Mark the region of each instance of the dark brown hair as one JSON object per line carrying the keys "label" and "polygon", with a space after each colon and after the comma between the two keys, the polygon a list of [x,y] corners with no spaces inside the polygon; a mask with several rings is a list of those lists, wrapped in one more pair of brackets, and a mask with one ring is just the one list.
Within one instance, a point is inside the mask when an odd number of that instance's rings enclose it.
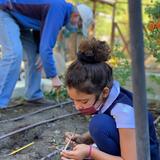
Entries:
{"label": "dark brown hair", "polygon": [[91,39],[82,41],[79,47],[78,53],[77,54],[77,58],[69,67],[67,71],[65,79],[67,87],[72,88],[72,87],[82,92],[89,94],[100,94],[106,86],[109,88],[111,88],[113,80],[112,71],[112,69],[106,62],[109,58],[110,53],[110,49],[108,45],[103,41],[95,40],[97,39],[93,38]]}

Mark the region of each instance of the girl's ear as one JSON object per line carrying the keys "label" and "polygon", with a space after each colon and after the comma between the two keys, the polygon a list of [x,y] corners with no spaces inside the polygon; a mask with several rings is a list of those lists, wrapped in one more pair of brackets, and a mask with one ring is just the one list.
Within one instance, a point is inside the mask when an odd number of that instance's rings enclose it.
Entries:
{"label": "girl's ear", "polygon": [[105,87],[102,92],[102,96],[103,98],[107,98],[109,94],[109,90],[110,91],[108,87]]}

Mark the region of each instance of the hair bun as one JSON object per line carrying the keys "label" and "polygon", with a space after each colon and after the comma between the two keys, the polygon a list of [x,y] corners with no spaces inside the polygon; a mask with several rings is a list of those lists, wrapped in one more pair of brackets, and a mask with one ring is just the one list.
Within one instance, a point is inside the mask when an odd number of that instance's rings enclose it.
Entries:
{"label": "hair bun", "polygon": [[93,39],[87,40],[82,41],[79,47],[79,50],[77,54],[78,58],[79,61],[89,63],[98,63],[107,61],[109,58],[110,53],[111,51],[108,44],[104,41],[96,40],[95,38],[91,38]]}

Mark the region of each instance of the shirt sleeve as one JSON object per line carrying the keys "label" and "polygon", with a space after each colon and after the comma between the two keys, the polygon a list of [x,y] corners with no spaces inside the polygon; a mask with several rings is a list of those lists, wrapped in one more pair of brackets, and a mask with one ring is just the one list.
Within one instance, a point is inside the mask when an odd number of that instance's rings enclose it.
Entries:
{"label": "shirt sleeve", "polygon": [[113,109],[112,108],[111,114],[114,118],[116,123],[117,128],[135,128],[135,122],[134,113],[134,109],[133,107],[126,104],[118,103],[117,103]]}
{"label": "shirt sleeve", "polygon": [[52,78],[56,76],[57,74],[57,72],[55,62],[53,55],[53,48],[55,45],[59,31],[63,25],[66,11],[65,3],[58,3],[58,1],[54,1],[54,2],[50,7],[48,11],[47,15],[45,19],[42,31],[40,45],[40,54],[43,65],[46,75],[47,78]]}
{"label": "shirt sleeve", "polygon": [[0,6],[2,3],[2,5],[7,3],[7,0],[0,0]]}

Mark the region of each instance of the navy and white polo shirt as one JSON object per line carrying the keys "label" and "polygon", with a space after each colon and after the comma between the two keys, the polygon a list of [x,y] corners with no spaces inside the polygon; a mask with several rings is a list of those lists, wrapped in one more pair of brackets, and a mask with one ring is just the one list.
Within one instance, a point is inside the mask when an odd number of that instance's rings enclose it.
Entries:
{"label": "navy and white polo shirt", "polygon": [[132,96],[130,92],[120,87],[119,82],[115,81],[114,81],[109,95],[103,106],[99,112],[97,113],[102,113],[111,115],[115,120],[117,129],[118,128],[135,128],[134,107],[133,109],[132,98]]}

